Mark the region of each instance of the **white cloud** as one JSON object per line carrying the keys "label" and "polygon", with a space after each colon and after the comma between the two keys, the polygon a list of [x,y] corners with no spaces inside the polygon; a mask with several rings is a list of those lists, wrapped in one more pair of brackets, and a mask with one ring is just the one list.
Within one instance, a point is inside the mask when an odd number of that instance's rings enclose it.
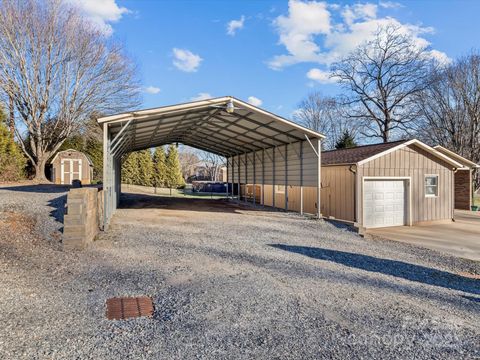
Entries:
{"label": "white cloud", "polygon": [[347,5],[344,8],[341,14],[344,20],[347,25],[352,25],[355,21],[360,19],[367,20],[376,18],[377,14],[377,5],[369,3],[364,4],[356,4],[351,6]]}
{"label": "white cloud", "polygon": [[274,24],[279,34],[280,38],[279,42],[285,46],[290,54],[277,56],[269,63],[270,67],[274,69],[279,69],[284,66],[306,61],[314,61],[318,60],[319,47],[315,42],[315,36],[322,34],[327,34],[331,31],[330,14],[327,8],[327,4],[323,2],[306,2],[295,0],[289,0],[289,12],[288,16],[281,15],[274,20]]}
{"label": "white cloud", "polygon": [[247,100],[251,105],[258,107],[262,105],[263,101],[260,99],[254,96],[249,96]]}
{"label": "white cloud", "polygon": [[380,7],[387,9],[391,9],[400,8],[404,6],[400,3],[391,1],[380,1],[379,4]]}
{"label": "white cloud", "polygon": [[203,59],[199,55],[195,54],[188,50],[184,49],[174,48],[173,51],[174,58],[173,63],[175,67],[182,71],[189,72],[196,72],[200,64]]}
{"label": "white cloud", "polygon": [[322,84],[335,83],[335,80],[330,77],[330,72],[321,70],[317,68],[312,68],[307,72],[306,76],[311,80],[318,82]]}
{"label": "white cloud", "polygon": [[149,86],[144,88],[144,92],[151,94],[158,94],[161,90],[160,88],[153,86]]}
{"label": "white cloud", "polygon": [[242,29],[244,27],[245,17],[243,14],[239,20],[231,20],[227,25],[227,34],[231,36],[234,36],[238,30]]}
{"label": "white cloud", "polygon": [[130,10],[124,7],[119,6],[116,2],[116,0],[67,0],[73,5],[83,11],[88,18],[107,36],[111,35],[113,33],[113,29],[110,23],[118,22],[124,14],[130,13]]}
{"label": "white cloud", "polygon": [[197,94],[197,95],[190,98],[191,101],[196,101],[205,100],[213,98],[213,97],[210,93],[202,92],[201,92]]}
{"label": "white cloud", "polygon": [[[412,36],[418,47],[426,47],[431,44],[423,35],[433,33],[433,29],[429,27],[424,27],[401,22],[390,16],[378,17],[378,5],[372,3],[338,6],[326,5],[326,2],[312,1],[290,0],[288,15],[281,15],[274,20],[274,24],[279,36],[279,43],[285,46],[288,53],[276,56],[267,63],[271,68],[277,70],[290,65],[303,62],[316,63],[326,67],[350,53],[360,44],[373,38],[375,31],[380,27],[391,25],[399,27],[401,32]],[[433,50],[431,54],[435,59],[446,61],[449,56],[437,50]],[[391,8],[393,4],[388,3],[383,5]]]}

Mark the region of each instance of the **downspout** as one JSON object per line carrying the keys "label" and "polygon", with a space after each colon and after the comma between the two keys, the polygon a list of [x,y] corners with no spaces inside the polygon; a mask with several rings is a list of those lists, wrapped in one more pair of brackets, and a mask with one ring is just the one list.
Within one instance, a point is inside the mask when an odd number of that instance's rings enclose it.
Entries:
{"label": "downspout", "polygon": [[354,223],[358,222],[357,221],[357,205],[356,207],[357,198],[356,194],[357,190],[357,166],[356,164],[349,166],[349,171],[351,171],[354,175],[354,193],[353,191],[354,199],[354,205],[353,203],[354,209]]}

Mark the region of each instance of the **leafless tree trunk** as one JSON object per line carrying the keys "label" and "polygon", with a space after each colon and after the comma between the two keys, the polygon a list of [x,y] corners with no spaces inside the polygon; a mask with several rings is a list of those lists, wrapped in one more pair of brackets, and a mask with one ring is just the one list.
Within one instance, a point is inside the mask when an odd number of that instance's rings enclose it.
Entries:
{"label": "leafless tree trunk", "polygon": [[297,123],[326,135],[326,139],[322,142],[322,146],[327,150],[334,149],[336,143],[347,130],[355,139],[359,132],[359,123],[348,118],[343,112],[335,98],[325,97],[320,92],[314,92],[309,94],[306,98],[299,103],[298,108],[294,114],[294,119]]}
{"label": "leafless tree trunk", "polygon": [[[435,71],[429,74],[432,80],[429,86],[417,96],[417,105],[420,111],[422,122],[419,123],[417,133],[419,137],[433,145],[439,144],[477,163],[480,163],[480,54],[474,53],[458,60],[447,68],[439,71]],[[477,186],[480,186],[480,180],[477,176]]]}
{"label": "leafless tree trunk", "polygon": [[192,151],[188,148],[182,148],[179,152],[179,158],[181,169],[182,175],[185,181],[186,180],[187,180],[190,175],[192,170],[196,164],[198,164],[200,160],[197,154],[197,150],[193,151]]}
{"label": "leafless tree trunk", "polygon": [[9,96],[9,124],[8,124],[11,136],[13,139],[15,132],[15,123],[14,104],[13,97],[11,96]]}
{"label": "leafless tree trunk", "polygon": [[3,0],[0,4],[0,87],[6,95],[13,100],[18,123],[15,127],[16,134],[25,153],[35,168],[35,179],[45,180],[44,168],[47,161],[58,149],[68,136],[79,129],[95,111],[106,114],[126,110],[138,104],[138,88],[135,78],[135,67],[124,55],[121,47],[108,40],[93,24],[84,18],[78,10],[60,0]]}
{"label": "leafless tree trunk", "polygon": [[203,151],[199,154],[201,159],[204,163],[208,177],[213,181],[219,181],[219,176],[221,168],[226,165],[226,161],[224,157],[208,152]]}
{"label": "leafless tree trunk", "polygon": [[349,118],[360,120],[363,126],[362,135],[380,138],[383,142],[387,142],[394,137],[399,137],[410,129],[413,121],[417,118],[416,108],[412,104],[413,97],[427,86],[429,70],[433,63],[426,48],[420,46],[414,42],[413,38],[401,32],[400,28],[391,25],[377,30],[374,39],[363,44],[345,58],[332,66],[332,75],[351,93],[344,98],[343,103],[347,110]]}

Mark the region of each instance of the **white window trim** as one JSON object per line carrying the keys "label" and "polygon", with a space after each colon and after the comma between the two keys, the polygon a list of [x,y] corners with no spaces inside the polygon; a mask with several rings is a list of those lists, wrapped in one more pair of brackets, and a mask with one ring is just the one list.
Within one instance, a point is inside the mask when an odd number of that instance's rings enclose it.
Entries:
{"label": "white window trim", "polygon": [[277,185],[279,184],[275,185],[275,193],[284,194],[285,192],[285,185]]}
{"label": "white window trim", "polygon": [[[439,196],[439,174],[425,174],[424,177],[424,184],[423,186],[424,190],[425,198],[438,198]],[[427,185],[426,184],[426,178],[428,177],[435,177],[437,178],[436,185],[428,185],[431,186],[435,186],[436,190],[435,194],[427,194],[426,189]]]}

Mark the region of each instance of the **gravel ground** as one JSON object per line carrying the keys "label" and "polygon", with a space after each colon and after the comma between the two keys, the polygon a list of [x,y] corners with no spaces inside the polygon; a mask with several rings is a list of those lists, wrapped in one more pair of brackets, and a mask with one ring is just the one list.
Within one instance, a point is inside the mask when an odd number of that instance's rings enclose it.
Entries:
{"label": "gravel ground", "polygon": [[[62,252],[59,236],[65,189],[45,186],[0,188],[0,316],[0,354],[7,359],[38,359],[201,358],[317,358],[418,358],[480,358],[480,281],[455,275],[461,271],[480,273],[479,263],[458,259],[432,251],[395,242],[364,239],[346,229],[327,222],[306,219],[297,215],[264,211],[230,205],[218,200],[171,199],[141,195],[124,195],[124,208],[117,211],[109,232],[102,234],[87,250],[79,252]],[[154,317],[111,322],[105,318],[105,300],[111,296],[151,295],[155,306]]]}

